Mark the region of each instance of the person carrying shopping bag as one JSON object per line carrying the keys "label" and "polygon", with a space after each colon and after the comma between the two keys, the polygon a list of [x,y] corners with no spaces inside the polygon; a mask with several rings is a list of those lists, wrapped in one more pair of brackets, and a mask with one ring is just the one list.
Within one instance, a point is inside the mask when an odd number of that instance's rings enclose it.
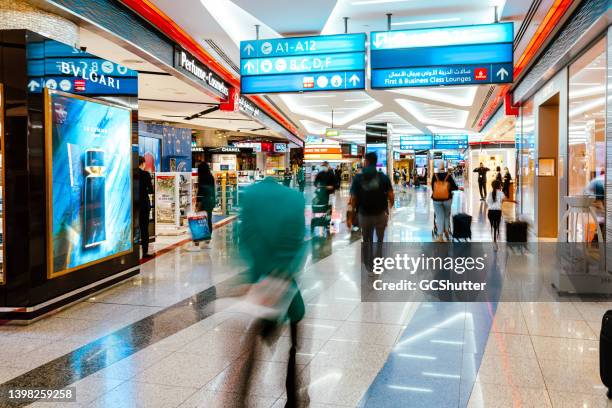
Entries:
{"label": "person carrying shopping bag", "polygon": [[492,236],[493,238],[493,242],[496,243],[499,237],[499,230],[501,221],[502,213],[502,204],[505,197],[502,191],[502,183],[498,180],[494,180],[491,185],[492,191],[488,194],[486,202],[487,203],[488,211],[487,215],[491,225]]}
{"label": "person carrying shopping bag", "polygon": [[443,163],[441,163],[438,172],[433,175],[431,182],[432,193],[431,198],[433,200],[435,217],[435,229],[437,232],[437,240],[445,239],[450,241],[450,226],[451,220],[452,192],[458,190],[458,187],[450,172],[446,171]]}

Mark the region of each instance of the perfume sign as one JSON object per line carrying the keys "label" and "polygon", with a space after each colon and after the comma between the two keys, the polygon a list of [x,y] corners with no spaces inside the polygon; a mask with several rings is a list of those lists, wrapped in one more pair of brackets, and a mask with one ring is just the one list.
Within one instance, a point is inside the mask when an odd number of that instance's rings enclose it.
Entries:
{"label": "perfume sign", "polygon": [[229,86],[224,80],[192,55],[180,47],[176,46],[175,48],[174,61],[174,67],[189,74],[189,76],[193,78],[225,99],[228,98],[230,93]]}

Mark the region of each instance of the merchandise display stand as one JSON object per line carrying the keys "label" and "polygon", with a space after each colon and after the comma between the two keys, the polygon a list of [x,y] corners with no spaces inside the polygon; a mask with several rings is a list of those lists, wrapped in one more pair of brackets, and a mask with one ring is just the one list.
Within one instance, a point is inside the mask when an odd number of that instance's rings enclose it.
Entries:
{"label": "merchandise display stand", "polygon": [[156,173],[155,180],[155,224],[157,235],[175,236],[187,233],[186,217],[192,210],[192,190],[191,173],[165,172]]}
{"label": "merchandise display stand", "polygon": [[[568,246],[558,253],[561,260],[560,268],[555,268],[553,287],[561,294],[612,294],[612,280],[605,270],[605,243],[600,240],[603,236],[595,213],[592,208],[595,198],[591,196],[572,196],[563,198],[568,208],[564,215],[562,222],[563,228],[560,236],[567,236],[569,242],[558,245]],[[592,225],[595,225],[599,242],[588,242],[589,234]]]}

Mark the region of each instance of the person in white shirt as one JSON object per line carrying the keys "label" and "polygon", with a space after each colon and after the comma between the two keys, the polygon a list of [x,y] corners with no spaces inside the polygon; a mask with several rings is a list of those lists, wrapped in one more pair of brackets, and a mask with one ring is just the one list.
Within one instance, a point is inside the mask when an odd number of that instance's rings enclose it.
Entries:
{"label": "person in white shirt", "polygon": [[502,204],[505,197],[502,191],[502,183],[498,180],[494,180],[492,183],[492,191],[488,195],[486,201],[488,209],[488,218],[491,224],[491,228],[493,237],[493,241],[496,243],[499,237],[499,229],[501,220],[502,212]]}

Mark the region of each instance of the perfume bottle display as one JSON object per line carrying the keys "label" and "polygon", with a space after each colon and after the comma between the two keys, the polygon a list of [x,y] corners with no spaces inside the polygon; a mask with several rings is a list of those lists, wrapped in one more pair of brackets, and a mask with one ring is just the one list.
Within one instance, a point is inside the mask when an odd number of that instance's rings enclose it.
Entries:
{"label": "perfume bottle display", "polygon": [[84,179],[83,218],[83,244],[85,248],[89,248],[99,245],[106,240],[105,215],[105,186],[106,182],[104,174],[104,152],[99,149],[90,149],[85,152],[84,162],[84,168],[86,175]]}

